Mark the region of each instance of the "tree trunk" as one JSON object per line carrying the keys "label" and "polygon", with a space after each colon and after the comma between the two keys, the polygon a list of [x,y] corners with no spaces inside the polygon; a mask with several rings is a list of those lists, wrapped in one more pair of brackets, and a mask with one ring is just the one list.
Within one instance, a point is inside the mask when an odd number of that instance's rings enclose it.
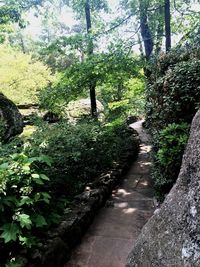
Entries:
{"label": "tree trunk", "polygon": [[20,40],[22,51],[25,55],[26,53],[26,51],[24,41],[22,36],[20,33]]}
{"label": "tree trunk", "polygon": [[165,28],[166,44],[166,52],[170,50],[171,48],[171,21],[170,6],[170,0],[165,0]]}
{"label": "tree trunk", "polygon": [[155,51],[156,54],[159,54],[162,48],[162,44],[164,33],[164,7],[162,3],[160,5],[159,3],[158,15],[157,13],[158,17],[157,34],[156,38]]}
{"label": "tree trunk", "polygon": [[[88,46],[88,55],[92,55],[93,53],[94,48],[93,45],[93,41],[90,34],[91,32],[91,26],[92,28],[91,21],[90,4],[90,0],[86,0],[85,5],[85,13],[86,21],[87,31],[89,39]],[[89,87],[90,91],[91,110],[91,114],[94,118],[95,117],[97,116],[97,112],[96,95],[96,90],[95,92],[96,87],[96,83],[94,81],[90,81]]]}
{"label": "tree trunk", "polygon": [[140,22],[141,34],[144,44],[145,51],[145,55],[147,60],[149,59],[152,53],[153,49],[153,43],[152,36],[151,32],[149,28],[148,21],[147,12],[146,3],[143,2],[145,1],[140,1],[140,7],[139,5],[140,13]]}
{"label": "tree trunk", "polygon": [[139,46],[139,50],[142,58],[144,58],[144,52],[142,42],[140,33],[138,33],[137,36],[138,36]]}

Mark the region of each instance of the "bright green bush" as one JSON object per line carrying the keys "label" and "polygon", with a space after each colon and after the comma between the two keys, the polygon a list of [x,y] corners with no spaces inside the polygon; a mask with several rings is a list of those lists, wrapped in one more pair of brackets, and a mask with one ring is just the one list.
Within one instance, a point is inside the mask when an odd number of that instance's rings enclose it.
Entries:
{"label": "bright green bush", "polygon": [[157,147],[157,152],[155,155],[153,170],[153,175],[158,195],[159,193],[162,197],[163,194],[168,193],[168,191],[177,179],[179,172],[185,147],[189,136],[189,124],[185,123],[177,124],[173,123],[168,125],[165,129],[161,130],[157,136],[157,144],[153,144]]}
{"label": "bright green bush", "polygon": [[34,61],[31,56],[18,51],[10,47],[4,45],[0,45],[0,91],[17,104],[35,103],[37,100],[37,92],[47,86],[51,82],[53,78],[48,68],[39,61]]}
{"label": "bright green bush", "polygon": [[97,89],[97,93],[98,91],[98,96],[107,107],[107,117],[109,121],[116,120],[114,119],[120,118],[124,120],[129,116],[135,116],[140,118],[144,117],[145,111],[145,84],[143,75],[140,73],[137,78],[132,78],[127,80],[124,84],[122,92],[117,92],[118,90],[109,84],[105,84]]}

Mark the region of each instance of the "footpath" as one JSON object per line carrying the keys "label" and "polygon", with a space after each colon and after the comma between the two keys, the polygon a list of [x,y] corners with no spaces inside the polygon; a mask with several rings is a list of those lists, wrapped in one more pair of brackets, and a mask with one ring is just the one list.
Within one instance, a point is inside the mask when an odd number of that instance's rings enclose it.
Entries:
{"label": "footpath", "polygon": [[150,177],[151,163],[150,155],[151,147],[149,144],[149,138],[142,126],[142,121],[129,125],[138,132],[141,141],[140,150],[137,160],[132,165],[129,171],[122,180],[121,185],[113,191],[112,195],[106,204],[104,208],[102,208],[95,218],[94,221],[83,238],[81,243],[75,250],[72,255],[71,260],[63,267],[124,267],[126,259],[144,225],[154,212],[153,195],[153,189]]}

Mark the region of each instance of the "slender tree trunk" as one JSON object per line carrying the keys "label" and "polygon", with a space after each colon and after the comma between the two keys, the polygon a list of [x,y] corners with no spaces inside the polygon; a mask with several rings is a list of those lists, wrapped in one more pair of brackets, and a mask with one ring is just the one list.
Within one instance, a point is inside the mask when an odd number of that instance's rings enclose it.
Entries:
{"label": "slender tree trunk", "polygon": [[22,51],[25,55],[26,51],[23,38],[21,34],[20,35],[20,40]]}
{"label": "slender tree trunk", "polygon": [[170,50],[171,48],[171,20],[170,5],[170,0],[165,0],[165,28],[166,44],[166,52]]}
{"label": "slender tree trunk", "polygon": [[[88,55],[92,55],[94,50],[93,43],[93,41],[90,34],[91,32],[91,26],[92,28],[91,21],[90,4],[90,0],[86,0],[85,5],[85,14],[86,20],[87,32],[89,37],[88,48]],[[91,114],[94,118],[95,117],[97,116],[97,112],[96,95],[96,82],[92,81],[91,80],[89,86],[90,92],[91,110]]]}
{"label": "slender tree trunk", "polygon": [[158,54],[160,53],[162,47],[162,43],[164,34],[164,7],[162,3],[159,6],[158,13],[158,17],[157,34],[155,48],[155,53]]}
{"label": "slender tree trunk", "polygon": [[152,36],[151,32],[149,28],[148,22],[147,11],[146,4],[143,0],[141,1],[140,2],[140,22],[141,34],[144,44],[145,51],[145,55],[147,60],[149,59],[152,53],[153,49],[153,43]]}
{"label": "slender tree trunk", "polygon": [[139,47],[139,48],[141,55],[142,58],[144,58],[144,52],[142,42],[140,33],[138,33],[137,37],[138,35]]}

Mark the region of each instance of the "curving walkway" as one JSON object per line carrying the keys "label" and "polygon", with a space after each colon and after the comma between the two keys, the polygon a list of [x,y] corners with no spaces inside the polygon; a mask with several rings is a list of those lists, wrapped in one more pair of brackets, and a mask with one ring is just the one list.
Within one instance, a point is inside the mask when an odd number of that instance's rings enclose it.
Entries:
{"label": "curving walkway", "polygon": [[148,136],[142,126],[142,121],[140,121],[130,125],[130,126],[138,131],[141,141],[140,152],[136,161],[132,165],[129,171],[123,180],[122,184],[115,190],[104,208],[101,209],[83,239],[81,244],[76,248],[72,255],[71,260],[63,267],[124,267],[126,259],[143,226],[152,215],[154,210],[153,201],[153,189],[151,184],[150,175],[151,162],[149,154],[151,147],[148,143]]}

